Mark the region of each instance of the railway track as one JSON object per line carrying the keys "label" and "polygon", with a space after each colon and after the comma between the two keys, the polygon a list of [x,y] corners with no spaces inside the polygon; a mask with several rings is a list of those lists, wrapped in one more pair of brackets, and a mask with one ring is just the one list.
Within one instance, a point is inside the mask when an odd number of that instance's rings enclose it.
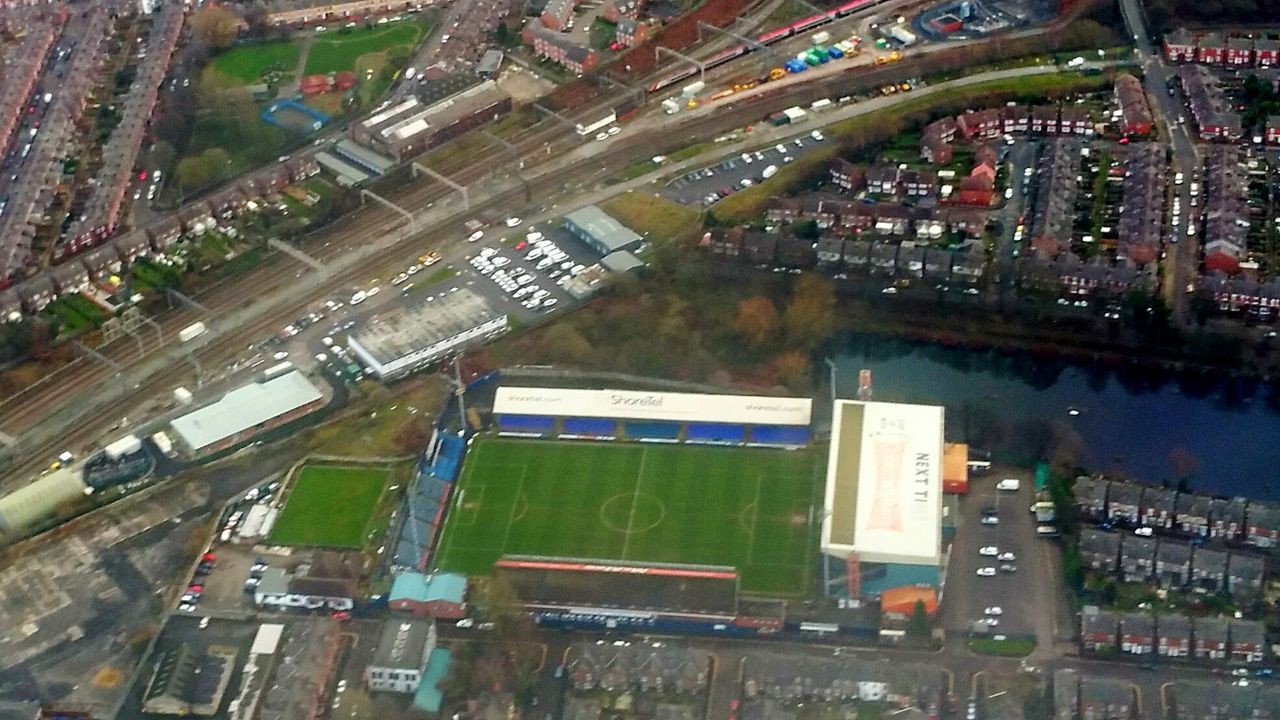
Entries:
{"label": "railway track", "polygon": [[[718,113],[678,122],[678,130],[657,128],[621,138],[598,152],[574,161],[568,168],[558,168],[557,145],[581,145],[581,139],[562,125],[547,120],[520,131],[510,141],[526,164],[526,187],[508,188],[474,208],[466,216],[523,206],[554,195],[563,186],[595,175],[600,167],[617,169],[630,162],[675,149],[691,138],[730,130],[783,107],[839,93],[857,92],[917,68],[904,63],[809,83],[793,84],[727,105]],[[326,278],[327,291],[312,294],[304,301],[274,307],[196,353],[204,367],[217,367],[239,353],[241,349],[292,320],[339,287],[383,274],[403,264],[412,243],[422,250],[462,234],[465,215],[456,211],[448,220],[423,233],[400,240],[369,257],[359,265]],[[39,392],[27,394],[18,402],[0,403],[0,428],[18,436],[25,429],[50,418],[89,389],[109,385],[115,373],[101,364],[84,360],[72,364],[76,369]],[[278,254],[245,275],[207,290],[196,299],[210,310],[211,318],[244,309],[256,299],[281,289],[298,266],[286,255]],[[344,218],[304,244],[304,250],[324,264],[335,260],[363,239],[388,235],[404,224],[400,214],[372,204]],[[118,403],[81,413],[57,441],[22,447],[24,457],[10,468],[10,477],[19,478],[35,470],[60,449],[77,447],[97,439],[92,430],[129,411]],[[459,157],[439,166],[436,170],[469,185],[496,174],[492,169],[512,165],[512,153],[506,147],[492,146],[481,155]],[[415,213],[452,195],[452,191],[434,182],[416,182],[387,191],[388,199]],[[154,346],[140,357],[132,340],[123,340],[99,351],[122,366],[154,358],[161,349]],[[167,338],[201,316],[181,306],[155,317]],[[176,382],[172,373],[142,380],[130,393],[136,398],[154,398]],[[600,105],[606,107],[625,93],[619,92]],[[553,175],[560,183],[536,182]]]}

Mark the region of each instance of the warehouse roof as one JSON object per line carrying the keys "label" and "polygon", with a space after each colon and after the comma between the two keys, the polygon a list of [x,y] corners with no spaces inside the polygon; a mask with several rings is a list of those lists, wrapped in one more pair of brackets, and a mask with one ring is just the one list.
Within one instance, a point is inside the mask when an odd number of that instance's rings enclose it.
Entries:
{"label": "warehouse roof", "polygon": [[629,249],[641,240],[640,236],[595,205],[590,205],[565,215],[565,223],[576,227],[606,248],[610,252]]}
{"label": "warehouse roof", "polygon": [[0,499],[0,529],[9,532],[22,532],[29,529],[30,525],[50,515],[59,505],[83,495],[86,487],[82,480],[79,466],[61,468],[24,487],[18,489]]}
{"label": "warehouse roof", "polygon": [[201,449],[323,398],[322,393],[300,372],[294,371],[273,379],[249,384],[233,390],[218,401],[175,419],[171,425],[185,443],[194,450]]}
{"label": "warehouse roof", "polygon": [[423,670],[427,647],[433,633],[434,620],[408,620],[394,619],[385,621],[375,655],[370,665],[375,667],[405,670]]}
{"label": "warehouse roof", "polygon": [[371,360],[386,366],[399,359],[481,325],[499,316],[482,296],[468,289],[460,289],[429,302],[423,302],[414,307],[406,307],[372,318],[365,327],[356,333],[352,339],[352,344],[358,355],[367,354]]}

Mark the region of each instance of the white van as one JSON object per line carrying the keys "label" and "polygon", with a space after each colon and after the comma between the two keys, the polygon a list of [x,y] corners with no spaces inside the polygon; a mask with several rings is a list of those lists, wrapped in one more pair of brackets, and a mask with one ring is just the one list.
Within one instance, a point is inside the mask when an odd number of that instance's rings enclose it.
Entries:
{"label": "white van", "polygon": [[997,484],[996,488],[1001,491],[1016,492],[1020,487],[1020,479],[1007,478],[999,481]]}

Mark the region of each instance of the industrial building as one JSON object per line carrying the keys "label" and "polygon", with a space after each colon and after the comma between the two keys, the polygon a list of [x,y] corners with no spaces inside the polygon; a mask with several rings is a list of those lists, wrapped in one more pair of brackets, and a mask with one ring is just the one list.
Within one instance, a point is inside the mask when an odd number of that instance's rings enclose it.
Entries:
{"label": "industrial building", "polygon": [[369,179],[372,175],[359,167],[327,151],[322,151],[315,156],[317,162],[322,169],[332,174],[341,187],[352,187]]}
{"label": "industrial building", "polygon": [[944,411],[942,407],[891,403],[837,400],[834,407],[820,545],[829,577],[843,566],[849,598],[875,598],[888,590],[910,586],[938,588],[941,581],[942,472]]}
{"label": "industrial building", "polygon": [[360,146],[348,139],[338,141],[334,147],[335,154],[344,161],[357,167],[372,175],[381,176],[396,165],[395,161]]}
{"label": "industrial building", "polygon": [[571,212],[564,217],[564,228],[603,256],[620,251],[632,251],[641,243],[642,237],[612,217],[595,205],[590,205]]}
{"label": "industrial building", "polygon": [[210,716],[216,713],[231,678],[238,652],[234,647],[213,645],[202,651],[184,642],[159,656],[144,693],[142,708],[144,712],[153,714]]}
{"label": "industrial building", "polygon": [[324,395],[300,372],[294,371],[271,379],[252,383],[231,391],[217,401],[173,420],[171,426],[177,438],[192,455],[201,456],[231,447],[264,431],[298,419],[322,407],[326,401]]}
{"label": "industrial building", "polygon": [[501,90],[493,80],[486,80],[429,105],[424,105],[415,96],[383,110],[356,124],[352,131],[353,140],[363,146],[401,162],[510,112],[512,106],[510,96]]}
{"label": "industrial building", "polygon": [[465,347],[505,333],[509,327],[507,315],[493,309],[482,296],[466,288],[461,288],[412,307],[402,307],[373,318],[349,339],[350,349],[364,366],[377,378],[384,381],[399,379]]}
{"label": "industrial building", "polygon": [[35,482],[17,489],[0,499],[0,537],[13,538],[32,530],[53,517],[59,507],[82,498],[88,491],[78,466],[65,466],[43,476]]}
{"label": "industrial building", "polygon": [[384,622],[379,641],[372,660],[365,673],[365,680],[370,690],[382,692],[412,693],[416,691],[425,669],[429,655],[436,646],[437,637],[435,621],[431,620],[390,619]]}

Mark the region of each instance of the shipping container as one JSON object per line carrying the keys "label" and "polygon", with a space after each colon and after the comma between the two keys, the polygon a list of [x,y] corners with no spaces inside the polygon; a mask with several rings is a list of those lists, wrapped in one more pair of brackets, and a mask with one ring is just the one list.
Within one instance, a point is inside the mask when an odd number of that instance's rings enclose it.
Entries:
{"label": "shipping container", "polygon": [[702,81],[698,81],[682,87],[682,96],[686,98],[690,98],[694,97],[703,91],[707,85]]}
{"label": "shipping container", "polygon": [[895,25],[889,31],[890,36],[905,46],[913,45],[918,39],[916,35],[901,25]]}
{"label": "shipping container", "polygon": [[830,33],[825,31],[822,31],[812,36],[812,43],[815,45],[823,45],[829,42],[831,38]]}
{"label": "shipping container", "polygon": [[800,121],[806,116],[806,112],[801,108],[797,106],[793,106],[782,111],[789,119],[793,123]]}
{"label": "shipping container", "polygon": [[184,387],[178,387],[173,391],[173,395],[178,404],[183,405],[189,405],[193,399],[192,393]]}
{"label": "shipping container", "polygon": [[845,54],[840,48],[833,46],[828,49],[828,54],[831,59],[836,59],[836,60],[844,58]]}

